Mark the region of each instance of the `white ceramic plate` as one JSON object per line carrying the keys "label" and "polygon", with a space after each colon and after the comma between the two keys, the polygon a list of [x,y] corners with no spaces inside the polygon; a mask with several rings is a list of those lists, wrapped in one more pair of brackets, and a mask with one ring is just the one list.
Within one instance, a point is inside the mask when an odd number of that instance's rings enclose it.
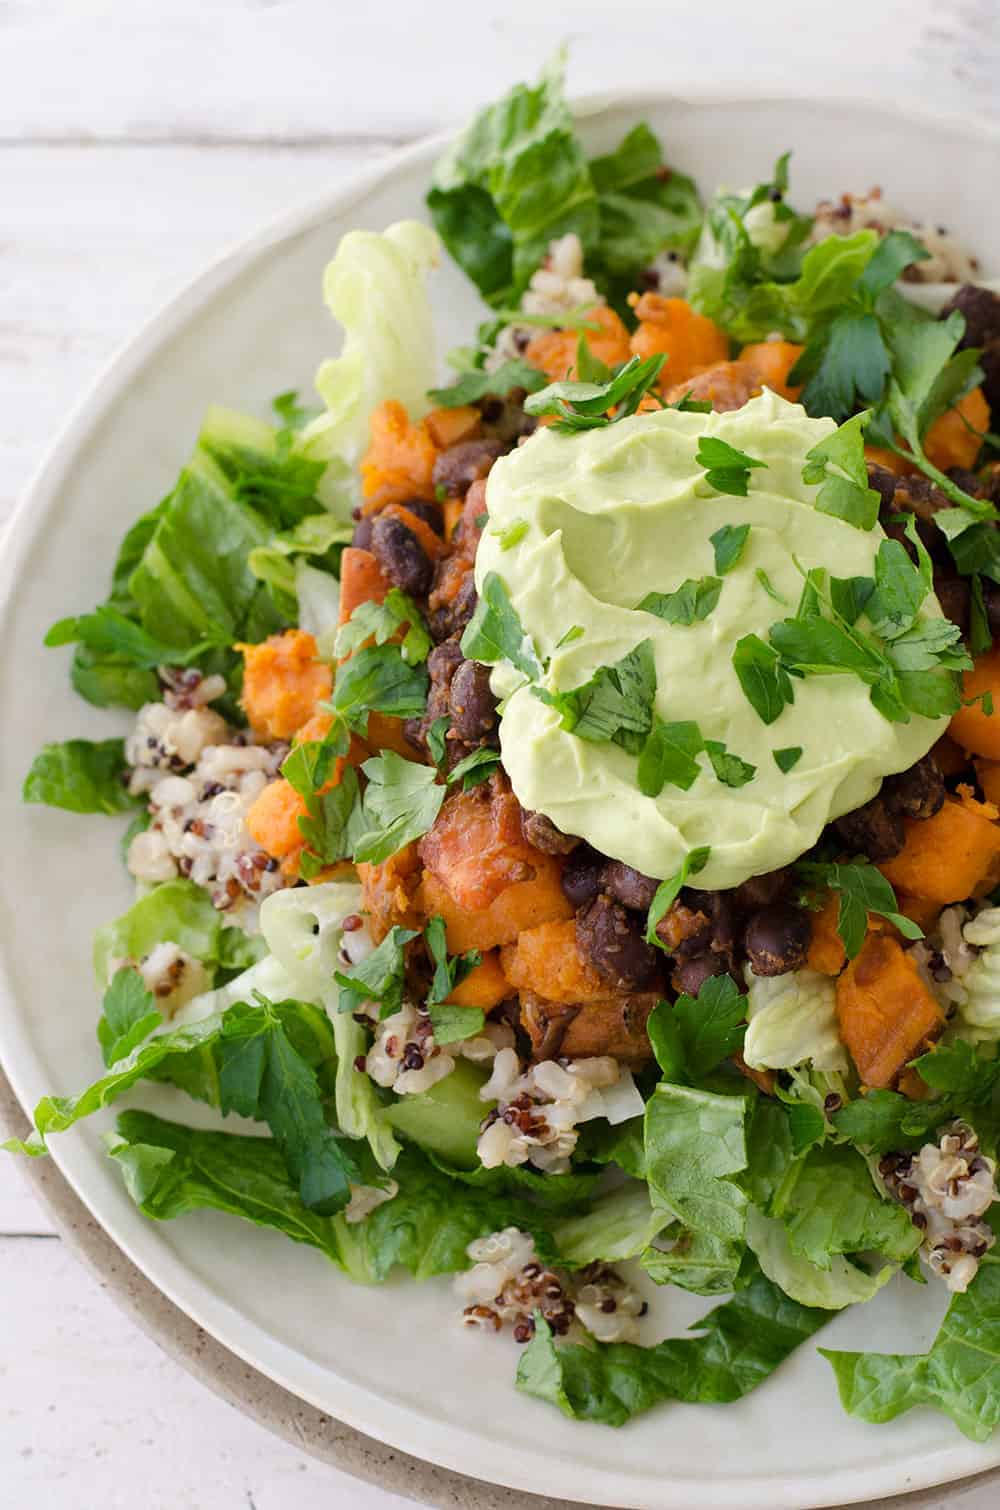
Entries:
{"label": "white ceramic plate", "polygon": [[[238,1355],[325,1411],[409,1453],[511,1487],[591,1502],[663,1510],[747,1510],[839,1504],[947,1481],[1000,1463],[1000,1444],[976,1448],[941,1417],[917,1410],[890,1427],[870,1428],[842,1415],[829,1366],[808,1346],[752,1397],[731,1407],[664,1407],[619,1432],[572,1423],[514,1391],[515,1350],[507,1342],[462,1330],[447,1282],[356,1289],[313,1251],[220,1215],[202,1214],[159,1226],[140,1217],[99,1145],[110,1115],[52,1142],[58,1165],[114,1240],[170,1298]],[[18,1095],[30,1106],[46,1091],[70,1092],[93,1078],[99,1062],[94,1038],[95,998],[89,963],[92,930],[128,905],[131,891],[117,855],[117,824],[19,805],[18,789],[32,754],[46,740],[124,732],[128,722],[78,701],[67,683],[65,654],[41,648],[48,623],[103,598],[116,543],[132,519],[164,494],[188,452],[208,402],[262,410],[273,393],[295,385],[308,390],[312,373],[336,339],[321,303],[321,273],[342,232],[419,214],[439,141],[408,150],[255,238],[200,278],[125,350],[72,419],[20,510],[6,542],[0,598],[0,787],[6,860],[0,872],[0,1052]],[[674,164],[696,176],[703,189],[758,181],[782,149],[794,147],[793,191],[798,202],[878,183],[914,215],[945,223],[981,252],[985,276],[1000,274],[1000,201],[987,191],[997,183],[1000,136],[970,123],[911,117],[873,107],[808,101],[668,99],[651,94],[583,108],[588,148],[606,151],[638,118],[650,119]],[[914,1351],[927,1347],[944,1305],[941,1294],[901,1286],[833,1321],[821,1339],[832,1346]],[[442,350],[467,336],[480,311],[469,285],[449,266],[434,281]],[[670,1291],[655,1297],[661,1334],[682,1331],[707,1305]],[[165,1092],[148,1088],[133,1100],[174,1112]]]}

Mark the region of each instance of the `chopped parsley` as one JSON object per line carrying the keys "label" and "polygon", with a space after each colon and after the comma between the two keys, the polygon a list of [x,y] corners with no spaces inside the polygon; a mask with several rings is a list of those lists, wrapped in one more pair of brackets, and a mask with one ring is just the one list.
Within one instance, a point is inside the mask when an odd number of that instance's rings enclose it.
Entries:
{"label": "chopped parsley", "polygon": [[361,798],[357,774],[352,766],[345,765],[337,785],[325,789],[333,777],[336,760],[347,753],[349,737],[344,725],[334,720],[327,735],[321,741],[306,741],[296,746],[283,762],[281,773],[306,804],[307,813],[298,817],[297,824],[305,844],[299,859],[299,868],[302,879],[311,880],[326,866],[351,857],[363,827]]}
{"label": "chopped parsley", "polygon": [[688,626],[705,619],[717,606],[722,587],[721,577],[707,576],[698,579],[687,579],[673,592],[667,594],[648,592],[637,606],[637,610],[651,613],[669,623]]}
{"label": "chopped parsley", "polygon": [[359,649],[339,666],[330,707],[350,728],[363,735],[367,733],[368,715],[374,711],[401,718],[420,717],[425,710],[429,685],[428,674],[422,665],[408,665],[398,644],[386,644]]}
{"label": "chopped parsley", "polygon": [[673,785],[688,791],[701,772],[696,756],[706,752],[717,779],[727,786],[737,788],[752,780],[757,768],[728,751],[723,742],[704,738],[697,722],[691,721],[666,722],[654,713],[652,727],[640,753],[637,777],[639,787],[643,795],[656,798],[665,785]]}
{"label": "chopped parsley", "polygon": [[807,886],[839,892],[838,930],[848,958],[853,959],[861,950],[866,936],[869,912],[885,918],[908,939],[918,939],[924,936],[918,925],[898,912],[894,890],[889,882],[875,866],[865,862],[846,864],[831,864],[815,862],[802,862],[795,868]]}
{"label": "chopped parsley", "polygon": [[695,460],[699,466],[705,468],[705,481],[718,492],[743,497],[747,496],[750,471],[756,468],[766,468],[767,463],[751,457],[718,437],[705,435],[700,438]]}
{"label": "chopped parsley", "polygon": [[768,595],[775,601],[783,605],[788,602],[777,590],[773,585],[766,571],[762,568],[757,568],[755,575],[756,580]]}
{"label": "chopped parsley", "polygon": [[494,530],[490,532],[499,540],[501,551],[505,552],[518,544],[525,537],[530,527],[528,521],[523,519],[517,519],[503,529]]}
{"label": "chopped parsley", "polygon": [[868,477],[864,451],[864,430],[871,417],[871,411],[865,411],[851,418],[830,436],[807,452],[801,479],[808,485],[820,484],[815,503],[817,511],[839,518],[864,531],[871,530],[877,521],[880,501],[879,494],[868,486]]}
{"label": "chopped parsley", "polygon": [[437,782],[437,773],[433,767],[409,761],[389,749],[365,762],[361,768],[368,780],[362,807],[362,832],[357,836],[353,853],[356,862],[381,863],[429,830],[437,816],[445,797],[445,787]]}
{"label": "chopped parsley", "polygon": [[525,403],[525,412],[536,417],[557,416],[551,427],[554,431],[570,433],[604,427],[617,420],[634,414],[645,395],[653,389],[665,360],[665,355],[660,354],[644,359],[634,356],[616,368],[608,379],[600,382],[568,381],[556,382],[529,396]]}
{"label": "chopped parsley", "polygon": [[[455,383],[448,387],[429,390],[427,396],[430,402],[437,407],[453,408],[476,404],[485,397],[503,397],[518,389],[531,393],[544,386],[546,381],[545,374],[522,359],[518,358],[504,363],[493,372],[475,369],[462,373]],[[517,323],[525,323],[521,317]]]}
{"label": "chopped parsley", "polygon": [[562,728],[580,738],[594,742],[614,741],[633,754],[638,754],[652,726],[654,697],[656,690],[656,671],[651,640],[644,640],[614,665],[600,667],[587,682],[566,692],[553,692],[534,686],[531,691],[538,699],[558,711]]}
{"label": "chopped parsley", "polygon": [[451,725],[451,721],[448,715],[443,715],[433,720],[426,733],[426,740],[428,751],[436,768],[441,772],[445,765],[447,748],[446,743],[446,737]]}
{"label": "chopped parsley", "polygon": [[716,572],[720,577],[729,573],[738,562],[744,550],[751,528],[749,524],[732,525],[726,524],[710,536],[710,542],[713,546]]}
{"label": "chopped parsley", "polygon": [[777,766],[782,773],[786,774],[797,764],[803,753],[803,747],[786,747],[771,751]]}
{"label": "chopped parsley", "polygon": [[464,657],[490,664],[506,659],[530,681],[536,681],[541,677],[543,669],[531,640],[524,630],[502,578],[494,571],[486,575],[475,611],[462,636],[461,649]]}
{"label": "chopped parsley", "polygon": [[794,693],[791,680],[776,650],[761,640],[756,634],[741,637],[733,651],[732,664],[745,696],[764,723],[770,725],[779,717],[785,706],[794,702]]}
{"label": "chopped parsley", "polygon": [[693,721],[666,722],[654,713],[651,728],[639,756],[637,779],[640,790],[646,797],[657,798],[665,785],[673,785],[683,790],[688,790],[700,774],[700,768],[695,757],[705,748],[699,725]]}
{"label": "chopped parsley", "polygon": [[646,935],[647,941],[662,948],[663,944],[656,934],[656,925],[672,905],[689,878],[703,870],[710,856],[711,850],[709,845],[693,849],[687,853],[678,872],[660,883],[648,912]]}
{"label": "chopped parsley", "polygon": [[355,608],[348,622],[338,630],[335,645],[335,654],[340,660],[350,655],[369,638],[378,646],[384,645],[406,628],[399,647],[403,661],[408,665],[416,665],[426,659],[433,645],[424,617],[414,600],[398,588],[392,587],[383,602],[367,601]]}
{"label": "chopped parsley", "polygon": [[[444,1003],[461,982],[483,960],[479,950],[471,950],[459,956],[448,957],[445,920],[436,914],[429,919],[424,932],[424,940],[435,969],[427,1000],[428,1007],[432,1009]],[[480,1031],[484,1023],[483,1012],[467,1008],[457,1008],[467,1022],[468,1031],[451,1033],[448,1038],[441,1038],[435,1021],[435,1037],[438,1042],[456,1041]],[[461,1021],[454,1026],[461,1026]]]}
{"label": "chopped parsley", "polygon": [[357,1012],[369,1000],[380,1004],[380,1018],[390,1017],[402,1007],[405,967],[405,946],[419,936],[418,932],[394,926],[379,946],[364,959],[350,969],[350,973],[339,971],[334,972],[334,978],[340,989],[339,1012]]}
{"label": "chopped parsley", "polygon": [[489,779],[498,768],[500,761],[499,753],[496,749],[485,746],[474,750],[457,763],[447,778],[449,785],[461,781],[463,790],[467,791]]}
{"label": "chopped parsley", "polygon": [[555,649],[559,649],[583,637],[585,633],[583,626],[578,625],[574,625],[564,633],[556,643]]}

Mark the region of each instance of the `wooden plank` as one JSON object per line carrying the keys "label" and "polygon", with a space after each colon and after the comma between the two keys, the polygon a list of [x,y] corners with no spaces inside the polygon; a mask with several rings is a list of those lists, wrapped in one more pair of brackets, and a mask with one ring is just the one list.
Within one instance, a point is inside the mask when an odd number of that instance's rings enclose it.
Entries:
{"label": "wooden plank", "polygon": [[502,7],[470,7],[465,0],[437,0],[431,10],[400,0],[365,6],[298,0],[294,6],[250,0],[171,0],[109,6],[106,0],[37,0],[0,7],[0,139],[250,141],[312,142],[374,134],[387,140],[422,132],[440,120],[457,119],[520,78],[531,77],[567,38],[572,43],[570,83],[575,92],[654,81],[667,88],[730,85],[906,97],[963,109],[998,110],[995,70],[1000,51],[997,11],[983,0],[841,0],[810,30],[800,0],[771,0],[748,15],[744,0],[717,0],[712,6],[649,6],[649,0],[552,0],[542,8],[530,0],[510,0]]}
{"label": "wooden plank", "polygon": [[4,1344],[0,1375],[0,1461],[3,1465],[3,1503],[12,1507],[42,1506],[57,1499],[61,1510],[77,1510],[141,1504],[143,1510],[249,1510],[331,1510],[405,1510],[412,1502],[367,1486],[316,1462],[262,1429],[202,1387],[135,1328],[59,1241],[0,1239],[0,1268],[4,1283]]}
{"label": "wooden plank", "polygon": [[376,145],[269,150],[240,147],[218,152],[184,148],[0,148],[0,174],[5,190],[0,215],[0,281],[6,293],[0,321],[0,524],[42,457],[65,414],[118,346],[213,257],[282,210],[323,190],[343,174],[381,151]]}

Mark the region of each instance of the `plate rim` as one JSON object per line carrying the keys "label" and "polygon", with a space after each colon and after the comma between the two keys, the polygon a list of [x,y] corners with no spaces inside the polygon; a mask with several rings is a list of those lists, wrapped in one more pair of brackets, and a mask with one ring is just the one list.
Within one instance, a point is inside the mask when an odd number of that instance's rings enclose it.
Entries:
{"label": "plate rim", "polygon": [[[420,138],[338,178],[336,187],[309,196],[222,251],[147,318],[101,367],[68,414],[19,499],[0,538],[0,630],[11,612],[21,563],[32,548],[74,460],[132,379],[224,289],[282,244],[350,211],[361,198],[431,160],[456,136],[453,128]],[[927,1455],[914,1470],[901,1461],[838,1471],[834,1494],[829,1474],[800,1474],[791,1482],[754,1485],[753,1479],[706,1485],[695,1477],[671,1477],[669,1495],[658,1494],[655,1505],[680,1510],[758,1510],[842,1504],[954,1482],[1000,1463],[1000,1440],[989,1450],[960,1438],[952,1449]],[[743,89],[737,94],[722,88],[670,89],[639,85],[593,92],[570,100],[574,113],[586,120],[615,110],[637,115],[644,107],[725,105],[728,109],[803,106],[831,111],[858,110],[870,116],[950,131],[1000,148],[1000,124],[960,112],[871,100],[858,95]],[[327,1412],[331,1406],[285,1374],[281,1356],[305,1356],[244,1317],[241,1324],[267,1347],[253,1352],[228,1333],[219,1336],[219,1314],[229,1309],[221,1298],[208,1295],[180,1298],[176,1281],[192,1277],[184,1264],[164,1250],[164,1262],[154,1278],[115,1222],[98,1213],[99,1193],[86,1191],[86,1147],[75,1138],[53,1148],[54,1162],[101,1228],[148,1279],[211,1336],[280,1385]],[[411,1410],[341,1380],[337,1415],[351,1426],[387,1444],[466,1475],[482,1443],[457,1423],[433,1422],[434,1443],[415,1435],[428,1429]],[[28,1081],[41,1079],[41,1066],[25,1032],[4,960],[0,957],[0,1056],[19,1101],[29,1105]],[[536,1454],[531,1449],[499,1477],[491,1464],[489,1481],[530,1492]],[[634,1505],[655,1503],[638,1497],[640,1480],[625,1480]],[[575,1481],[570,1492],[590,1503],[598,1503],[584,1484]],[[310,1369],[336,1381],[335,1372],[306,1360]]]}

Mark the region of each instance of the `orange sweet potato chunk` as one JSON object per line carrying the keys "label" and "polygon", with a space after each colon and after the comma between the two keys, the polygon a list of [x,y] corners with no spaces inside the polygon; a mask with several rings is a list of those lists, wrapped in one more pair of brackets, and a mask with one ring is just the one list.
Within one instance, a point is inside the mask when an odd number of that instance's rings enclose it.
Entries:
{"label": "orange sweet potato chunk", "polygon": [[836,990],[839,1032],[866,1086],[888,1088],[903,1069],[944,1027],[942,1010],[921,978],[914,961],[889,934],[871,932],[859,954],[838,978]]}
{"label": "orange sweet potato chunk", "polygon": [[515,942],[501,950],[502,969],[513,990],[531,992],[550,1001],[564,1003],[581,1003],[607,995],[607,986],[580,953],[577,945],[575,919],[548,922],[521,932]]}
{"label": "orange sweet potato chunk", "polygon": [[317,702],[329,698],[332,688],[332,674],[329,667],[317,659],[317,647],[313,636],[299,629],[293,629],[271,637],[261,644],[240,646],[245,664],[242,703],[254,733],[269,739],[288,739],[314,715]]}
{"label": "orange sweet potato chunk", "polygon": [[643,358],[662,353],[666,358],[660,373],[659,386],[664,389],[692,377],[704,369],[728,359],[730,342],[724,332],[709,319],[695,311],[683,298],[667,298],[655,293],[646,293],[634,301],[634,311],[639,324],[630,341],[632,353]]}
{"label": "orange sweet potato chunk", "polygon": [[365,498],[381,504],[404,501],[409,498],[434,499],[433,470],[438,451],[426,425],[412,424],[403,405],[395,400],[386,400],[373,411],[370,424],[370,446],[361,462],[362,488]]}
{"label": "orange sweet potato chunk", "polygon": [[251,836],[266,853],[278,859],[284,859],[302,848],[303,841],[298,826],[298,818],[308,815],[304,801],[287,780],[279,779],[265,786],[250,807],[246,820]]}
{"label": "orange sweet potato chunk", "polygon": [[459,908],[472,912],[486,908],[510,885],[532,879],[542,854],[522,836],[520,805],[508,787],[492,781],[467,792],[453,791],[444,803],[432,828],[419,843],[422,861],[448,891]]}
{"label": "orange sweet potato chunk", "polygon": [[424,424],[436,448],[443,450],[478,436],[482,426],[482,415],[478,409],[470,405],[447,408],[436,408],[425,417]]}
{"label": "orange sweet potato chunk", "polygon": [[939,812],[930,819],[905,819],[906,840],[902,853],[879,867],[896,890],[943,906],[988,891],[1000,876],[1000,826],[989,818],[980,804],[948,798]]}
{"label": "orange sweet potato chunk", "polygon": [[488,1012],[511,996],[511,990],[501,967],[499,950],[490,950],[483,954],[481,962],[457,985],[446,1000],[451,1004],[466,1007],[474,1007]]}
{"label": "orange sweet potato chunk", "polygon": [[838,976],[846,961],[846,951],[837,929],[839,913],[839,895],[831,892],[820,911],[811,914],[812,932],[806,962],[808,968],[825,975]]}
{"label": "orange sweet potato chunk", "polygon": [[754,369],[747,363],[738,360],[719,362],[666,389],[664,397],[672,404],[688,394],[696,400],[710,402],[715,412],[726,412],[741,408],[760,388],[760,382]]}
{"label": "orange sweet potato chunk", "polygon": [[755,343],[745,346],[740,353],[739,362],[749,365],[756,375],[759,383],[789,400],[797,400],[801,392],[801,385],[790,385],[788,381],[789,374],[804,350],[803,346],[787,341],[779,340]]}
{"label": "orange sweet potato chunk", "polygon": [[955,406],[944,413],[930,426],[924,439],[924,450],[929,460],[940,469],[946,471],[951,468],[973,468],[982,445],[983,433],[990,429],[991,411],[981,387],[976,387],[964,396]]}
{"label": "orange sweet potato chunk", "polygon": [[977,759],[974,763],[978,780],[987,802],[1000,805],[1000,762],[981,759]]}
{"label": "orange sweet potato chunk", "polygon": [[500,892],[489,906],[477,911],[464,909],[457,904],[450,892],[431,871],[425,869],[416,900],[417,909],[425,917],[441,915],[446,923],[447,943],[449,953],[461,953],[475,948],[484,952],[513,942],[524,931],[551,921],[572,918],[574,910],[563,894],[560,882],[561,867],[554,858],[542,855],[537,862],[532,879],[513,883]]}
{"label": "orange sweet potato chunk", "polygon": [[598,330],[546,330],[531,341],[525,352],[525,361],[543,371],[552,381],[575,377],[578,340],[581,334],[591,354],[610,367],[627,361],[630,355],[629,334],[619,316],[609,306],[596,306],[585,313],[586,323],[597,326]]}
{"label": "orange sweet potato chunk", "polygon": [[356,547],[347,547],[342,554],[341,560],[339,621],[341,625],[347,623],[354,611],[365,602],[383,602],[392,584],[385,576],[374,554],[368,550]]}
{"label": "orange sweet potato chunk", "polygon": [[991,760],[1000,760],[1000,647],[996,647],[976,657],[974,667],[963,674],[962,697],[966,701],[988,691],[993,695],[994,711],[991,716],[985,712],[981,702],[962,707],[953,715],[949,727],[949,737],[964,750]]}
{"label": "orange sweet potato chunk", "polygon": [[362,887],[363,909],[369,916],[370,931],[376,944],[381,943],[393,926],[420,928],[423,924],[423,916],[415,901],[415,893],[420,881],[421,869],[416,843],[406,846],[381,864],[362,862],[357,865],[358,877]]}

